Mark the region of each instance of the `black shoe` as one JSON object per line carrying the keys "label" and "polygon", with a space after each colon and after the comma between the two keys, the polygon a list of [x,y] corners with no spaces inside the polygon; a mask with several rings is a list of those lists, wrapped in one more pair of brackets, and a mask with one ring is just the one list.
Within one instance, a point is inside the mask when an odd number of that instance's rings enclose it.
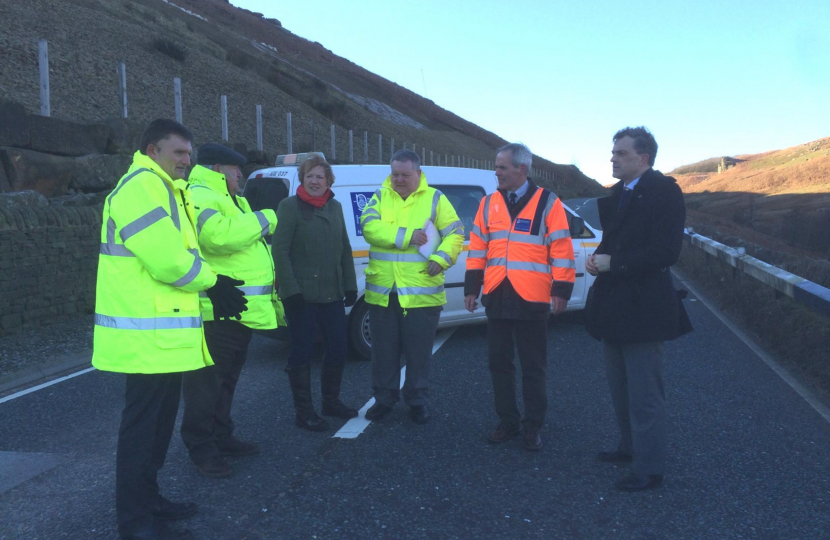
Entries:
{"label": "black shoe", "polygon": [[621,464],[630,463],[634,460],[631,455],[620,451],[602,451],[597,454],[597,460],[600,462],[606,463]]}
{"label": "black shoe", "polygon": [[295,425],[313,432],[317,432],[326,431],[329,427],[329,426],[326,420],[320,417],[312,410],[311,411],[297,412],[295,419]]}
{"label": "black shoe", "polygon": [[172,521],[188,518],[194,515],[198,512],[198,508],[196,504],[192,502],[176,503],[169,500],[159,495],[158,501],[152,512],[153,516],[158,519]]}
{"label": "black shoe", "polygon": [[224,478],[232,475],[233,471],[221,456],[216,456],[196,464],[196,467],[203,476],[210,478]]}
{"label": "black shoe", "polygon": [[174,529],[157,524],[152,527],[147,528],[132,534],[122,535],[121,540],[195,540],[195,536],[190,530],[184,529]]}
{"label": "black shoe", "polygon": [[542,439],[538,431],[532,430],[525,430],[523,436],[523,446],[525,450],[532,451],[538,451],[542,449],[543,445]]}
{"label": "black shoe", "polygon": [[640,475],[632,473],[622,478],[615,483],[614,487],[619,491],[632,492],[658,488],[662,485],[663,475]]}
{"label": "black shoe", "polygon": [[347,406],[338,399],[335,400],[329,401],[323,400],[322,411],[321,411],[324,416],[332,416],[345,419],[353,418],[358,416],[358,412],[354,409]]}
{"label": "black shoe", "polygon": [[409,414],[412,421],[417,424],[425,424],[431,419],[431,415],[426,405],[413,405],[410,409]]}
{"label": "black shoe", "polygon": [[505,442],[519,435],[521,431],[519,426],[510,426],[503,423],[499,423],[495,430],[488,435],[488,441],[491,443],[497,444]]}
{"label": "black shoe", "polygon": [[377,402],[365,412],[365,419],[372,421],[378,421],[387,415],[392,411],[392,407]]}
{"label": "black shoe", "polygon": [[216,442],[219,450],[219,455],[225,457],[237,457],[253,455],[260,453],[260,448],[256,443],[243,441],[232,437],[229,439]]}

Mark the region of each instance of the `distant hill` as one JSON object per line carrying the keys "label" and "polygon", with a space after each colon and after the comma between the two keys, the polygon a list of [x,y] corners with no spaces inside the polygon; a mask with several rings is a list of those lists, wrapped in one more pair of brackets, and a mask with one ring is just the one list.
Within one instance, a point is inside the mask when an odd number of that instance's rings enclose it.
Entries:
{"label": "distant hill", "polygon": [[812,142],[780,150],[774,150],[759,154],[735,156],[738,163],[722,173],[704,171],[712,161],[719,162],[720,157],[675,169],[674,175],[684,191],[691,219],[717,218],[722,228],[732,224],[737,227],[750,229],[780,240],[785,244],[809,252],[811,256],[824,257],[830,256],[830,138],[824,138]]}

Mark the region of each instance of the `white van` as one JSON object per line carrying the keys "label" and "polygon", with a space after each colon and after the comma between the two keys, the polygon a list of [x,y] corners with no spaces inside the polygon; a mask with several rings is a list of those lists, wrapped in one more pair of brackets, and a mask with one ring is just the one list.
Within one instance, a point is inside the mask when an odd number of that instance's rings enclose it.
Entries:
{"label": "white van", "polygon": [[[441,314],[438,328],[485,322],[484,308],[480,306],[473,314],[464,308],[463,287],[470,233],[481,198],[497,190],[497,182],[494,172],[489,170],[433,166],[421,166],[429,185],[440,190],[449,200],[465,227],[465,242],[456,264],[446,271],[445,282],[447,302]],[[336,199],[341,203],[353,253],[358,289],[358,302],[351,308],[347,308],[349,341],[355,352],[367,359],[370,355],[371,343],[368,321],[368,308],[363,298],[365,286],[364,268],[369,264],[369,246],[362,235],[360,216],[365,206],[390,173],[389,165],[332,165],[335,181],[332,190]],[[299,185],[298,168],[305,155],[300,154],[280,157],[276,161],[282,165],[255,171],[249,176],[243,192],[253,209],[275,208],[284,197],[295,195]],[[587,291],[595,278],[585,271],[585,258],[594,252],[601,239],[601,233],[588,225],[565,205],[572,236],[576,266],[576,282],[566,310],[578,310],[584,308]],[[266,197],[260,196],[265,192],[270,194]]]}

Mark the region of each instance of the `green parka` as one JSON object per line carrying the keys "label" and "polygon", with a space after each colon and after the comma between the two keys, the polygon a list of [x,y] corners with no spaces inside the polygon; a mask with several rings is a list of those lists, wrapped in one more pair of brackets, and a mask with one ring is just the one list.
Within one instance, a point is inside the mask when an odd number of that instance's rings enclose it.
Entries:
{"label": "green parka", "polygon": [[330,198],[322,208],[317,208],[303,201],[296,195],[280,201],[277,211],[278,225],[272,239],[272,248],[280,298],[285,299],[301,292],[306,303],[327,303],[343,299],[346,291],[357,291],[352,250],[347,232],[341,205],[330,192]]}

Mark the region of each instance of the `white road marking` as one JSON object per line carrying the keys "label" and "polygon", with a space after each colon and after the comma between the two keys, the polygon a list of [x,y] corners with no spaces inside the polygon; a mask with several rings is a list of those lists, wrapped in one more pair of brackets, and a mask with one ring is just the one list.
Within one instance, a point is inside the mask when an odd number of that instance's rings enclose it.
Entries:
{"label": "white road marking", "polygon": [[[347,421],[341,429],[333,435],[333,438],[353,439],[360,435],[371,422],[365,418],[365,412],[376,402],[373,396],[359,411],[358,416]],[[455,328],[449,328],[440,331],[437,333],[432,352],[434,354],[442,346],[455,330]],[[406,366],[401,367],[400,388],[404,386],[405,378]]]}
{"label": "white road marking", "polygon": [[35,386],[0,399],[0,404],[10,401],[17,398],[64,381],[95,370],[97,368],[91,367],[63,377]]}
{"label": "white road marking", "polygon": [[830,424],[830,409],[822,403],[806,388],[793,377],[786,369],[781,366],[749,336],[734,324],[715,306],[707,299],[677,271],[673,269],[673,272],[680,282],[692,292],[697,298],[704,305],[717,317],[771,369]]}

